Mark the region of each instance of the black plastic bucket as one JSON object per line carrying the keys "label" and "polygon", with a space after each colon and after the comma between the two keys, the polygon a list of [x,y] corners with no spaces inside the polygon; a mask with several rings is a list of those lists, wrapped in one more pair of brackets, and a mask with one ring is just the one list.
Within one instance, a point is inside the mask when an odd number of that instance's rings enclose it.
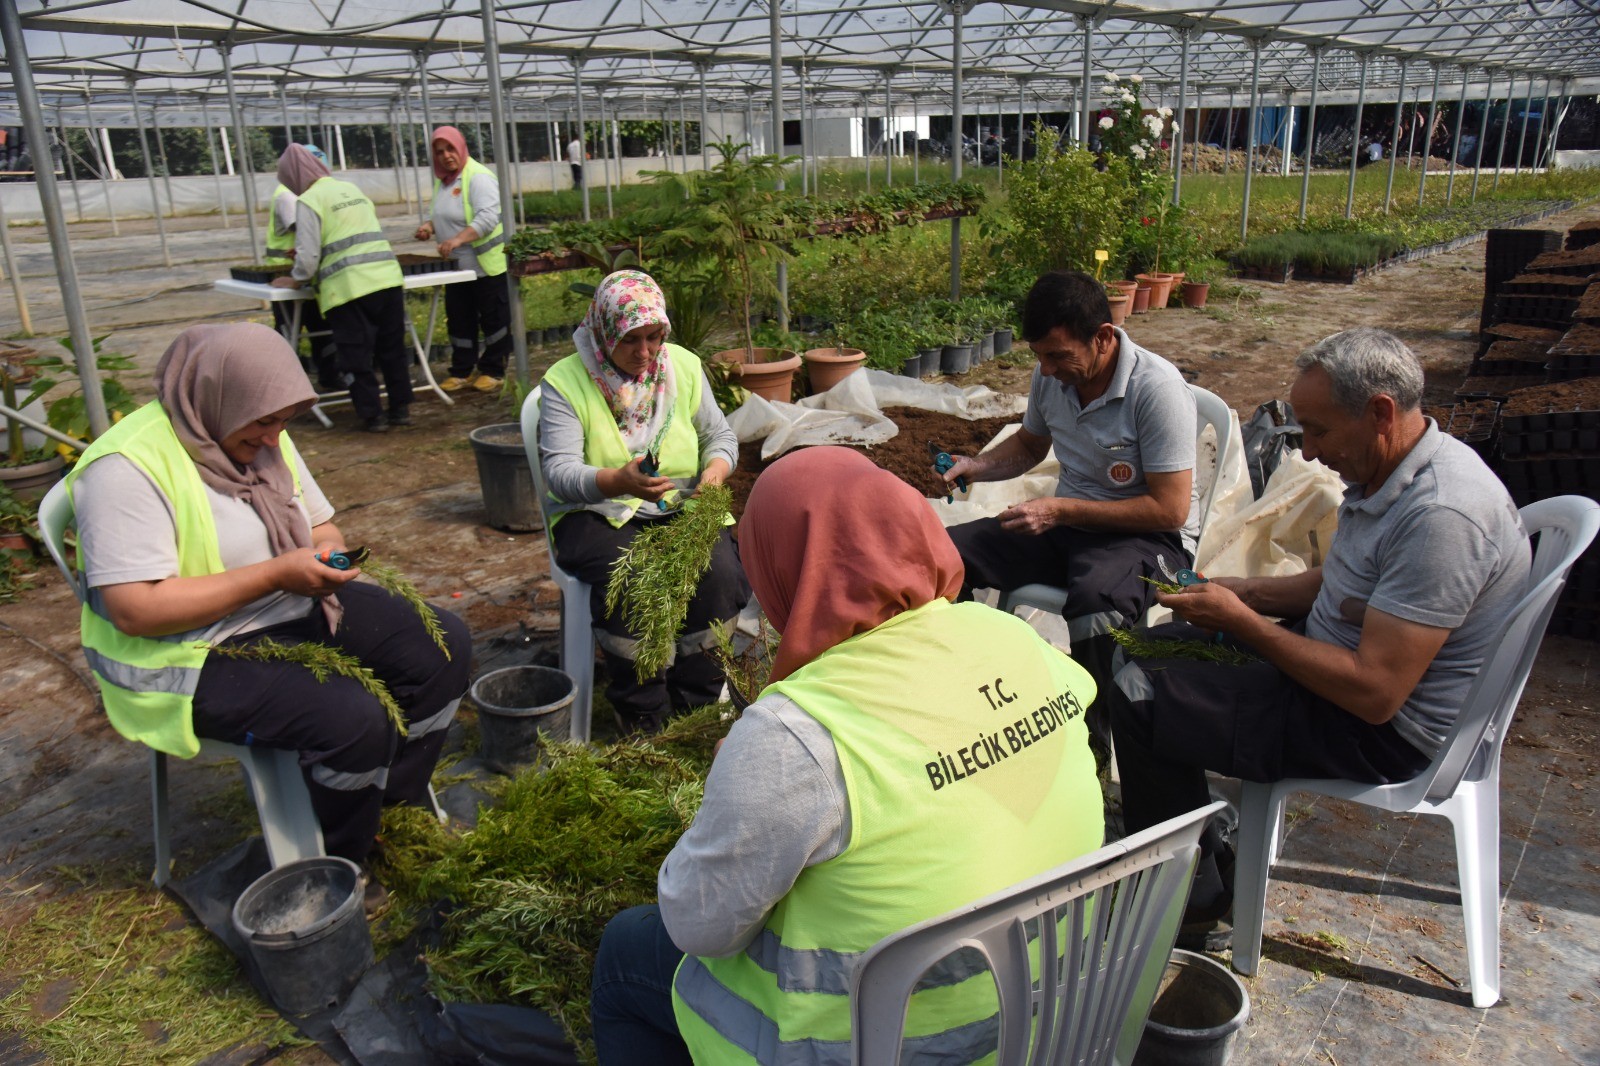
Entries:
{"label": "black plastic bucket", "polygon": [[562,742],[570,738],[572,704],[575,694],[575,683],[569,675],[557,669],[538,666],[513,666],[492,671],[477,679],[471,686],[470,695],[478,710],[482,758],[494,769],[508,773],[533,761],[538,755],[542,734]]}
{"label": "black plastic bucket", "polygon": [[1176,949],[1169,959],[1132,1066],[1225,1066],[1231,1060],[1234,1044],[1249,1015],[1249,999],[1246,989],[1227,967],[1202,954]]}
{"label": "black plastic bucket", "polygon": [[542,519],[519,423],[503,423],[477,428],[469,434],[476,460],[489,526],[514,532],[527,532],[542,529]]}
{"label": "black plastic bucket", "polygon": [[1013,346],[1014,336],[1013,330],[1008,327],[994,331],[994,355],[1000,355],[1009,352]]}
{"label": "black plastic bucket", "polygon": [[970,371],[973,349],[971,344],[943,345],[939,369],[941,373],[948,375],[962,374]]}
{"label": "black plastic bucket", "polygon": [[347,858],[329,856],[298,860],[274,869],[253,882],[235,902],[231,923],[247,949],[271,1001],[286,1013],[300,1015],[339,1006],[374,961],[374,952],[363,909],[363,888],[358,867]]}

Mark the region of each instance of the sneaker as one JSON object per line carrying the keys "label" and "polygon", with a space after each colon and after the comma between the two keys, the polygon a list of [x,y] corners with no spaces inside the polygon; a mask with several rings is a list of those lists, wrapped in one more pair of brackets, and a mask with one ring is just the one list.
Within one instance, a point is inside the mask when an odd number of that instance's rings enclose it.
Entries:
{"label": "sneaker", "polygon": [[411,426],[413,422],[409,406],[401,406],[390,409],[387,415],[388,423],[392,426]]}
{"label": "sneaker", "polygon": [[459,377],[452,374],[439,383],[441,389],[448,392],[460,391],[476,379],[477,374],[470,374],[465,377]]}
{"label": "sneaker", "polygon": [[485,374],[481,374],[476,377],[474,385],[476,389],[482,392],[489,392],[497,390],[502,386],[502,378]]}
{"label": "sneaker", "polygon": [[389,427],[389,420],[385,415],[381,413],[363,421],[363,428],[366,432],[375,433],[383,433],[388,431]]}

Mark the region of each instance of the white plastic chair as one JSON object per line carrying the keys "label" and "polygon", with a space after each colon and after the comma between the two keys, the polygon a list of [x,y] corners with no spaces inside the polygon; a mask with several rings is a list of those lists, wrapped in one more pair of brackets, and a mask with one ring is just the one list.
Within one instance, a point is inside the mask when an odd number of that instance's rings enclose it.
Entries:
{"label": "white plastic chair", "polygon": [[[979,952],[994,977],[999,1003],[998,1065],[1019,1066],[1023,1063],[1131,1063],[1175,940],[1199,851],[1198,841],[1205,822],[1225,805],[1214,803],[1111,844],[990,897],[886,937],[864,954],[851,979],[852,1062],[860,1066],[899,1064],[909,996],[928,968],[958,950]],[[1036,958],[1060,961],[1034,970],[1029,952]],[[1062,930],[1084,933],[1061,940]]]}
{"label": "white plastic chair", "polygon": [[539,457],[539,407],[543,387],[535,387],[524,401],[521,412],[522,435],[543,522],[551,577],[561,593],[561,669],[574,680],[575,690],[570,736],[573,741],[586,743],[590,740],[596,649],[590,605],[591,586],[559,568],[550,531],[548,509],[550,500]]}
{"label": "white plastic chair", "polygon": [[1236,846],[1233,967],[1244,975],[1254,974],[1259,964],[1267,882],[1276,853],[1283,810],[1288,795],[1306,791],[1396,812],[1445,816],[1453,825],[1464,916],[1472,1004],[1481,1009],[1498,1001],[1500,980],[1499,829],[1499,777],[1501,746],[1569,569],[1600,531],[1600,504],[1586,497],[1563,496],[1532,503],[1520,511],[1529,534],[1540,533],[1526,594],[1508,616],[1503,635],[1480,669],[1438,757],[1416,778],[1391,785],[1373,785],[1337,780],[1291,779],[1269,784],[1243,782]]}
{"label": "white plastic chair", "polygon": [[[273,869],[299,859],[324,856],[326,845],[295,750],[237,745],[200,737],[200,754],[234,758],[239,763],[259,818],[262,835]],[[71,497],[64,481],[53,486],[40,503],[39,522],[42,535],[50,554],[82,604],[87,592],[78,570],[69,564],[65,554],[65,532],[75,516]],[[166,753],[150,749],[152,820],[155,856],[154,883],[163,887],[170,877],[170,817],[167,791],[168,769]],[[447,818],[430,783],[428,790],[429,802],[436,816],[444,823]]]}
{"label": "white plastic chair", "polygon": [[[1229,457],[1243,443],[1235,431],[1230,409],[1224,401],[1204,388],[1191,384],[1189,388],[1195,399],[1197,410],[1197,441],[1208,425],[1215,429],[1217,452],[1215,470],[1199,501],[1197,541],[1203,532]],[[1078,620],[1065,616],[1068,594],[1066,589],[1042,583],[1033,583],[1002,593],[999,599],[999,609],[1014,613],[1021,608],[1035,608],[1067,618],[1069,640],[1080,640],[1094,634],[1079,632],[1074,623]]]}

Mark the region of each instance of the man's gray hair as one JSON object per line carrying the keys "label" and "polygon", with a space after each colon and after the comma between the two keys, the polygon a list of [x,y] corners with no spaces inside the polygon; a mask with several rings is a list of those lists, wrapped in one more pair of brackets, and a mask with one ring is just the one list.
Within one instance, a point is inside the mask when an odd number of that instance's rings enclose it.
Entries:
{"label": "man's gray hair", "polygon": [[1300,354],[1295,361],[1296,370],[1303,372],[1314,366],[1321,368],[1330,377],[1333,401],[1352,415],[1359,415],[1371,399],[1380,394],[1388,394],[1402,412],[1420,407],[1424,384],[1424,375],[1420,360],[1406,344],[1389,332],[1372,327],[1357,327],[1328,336]]}

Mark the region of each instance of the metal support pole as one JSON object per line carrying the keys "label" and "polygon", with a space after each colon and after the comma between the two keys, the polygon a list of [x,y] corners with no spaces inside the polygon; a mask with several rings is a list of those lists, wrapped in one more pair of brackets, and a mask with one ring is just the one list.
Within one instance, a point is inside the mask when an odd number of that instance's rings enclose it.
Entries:
{"label": "metal support pole", "polygon": [[[510,190],[509,195],[513,196],[519,225],[526,225],[526,206],[522,188],[520,149],[520,137],[515,102],[508,99],[508,106],[510,126],[510,147],[514,178],[514,189]],[[503,202],[508,191],[503,189],[502,196]],[[502,202],[502,210],[506,210]]]}
{"label": "metal support pole", "polygon": [[1231,148],[1234,131],[1235,115],[1236,110],[1235,103],[1236,87],[1230,86],[1228,92],[1229,103],[1224,142],[1224,174],[1229,173],[1231,168]]}
{"label": "metal support pole", "polygon": [[1392,130],[1391,147],[1383,211],[1385,215],[1390,213],[1396,166],[1399,153],[1400,125],[1404,103],[1404,94],[1407,69],[1406,60],[1399,60],[1399,84],[1397,90]]}
{"label": "metal support pole", "polygon": [[1497,190],[1499,185],[1508,130],[1511,123],[1511,111],[1515,85],[1515,73],[1508,75],[1508,81],[1505,118],[1501,125],[1495,165],[1495,180],[1491,191]]}
{"label": "metal support pole", "polygon": [[159,113],[152,103],[151,118],[152,129],[157,150],[157,157],[160,161],[163,173],[162,178],[163,186],[167,202],[168,217],[176,218],[175,202],[170,182],[171,171],[159,124]]}
{"label": "metal support pole", "polygon": [[[776,153],[781,155],[783,147],[783,117],[781,27],[780,4],[775,0],[768,3],[769,17],[770,77],[773,142]],[[778,291],[778,324],[780,331],[787,332],[789,328],[788,287],[787,264],[780,258],[776,270],[776,280]],[[776,190],[782,192],[786,187],[781,169],[775,183]]]}
{"label": "metal support pole", "polygon": [[67,137],[67,129],[60,121],[59,107],[57,113],[57,124],[60,130],[64,161],[66,166],[69,183],[73,193],[75,204],[76,221],[81,223],[83,219],[82,199],[74,162],[74,153]]}
{"label": "metal support pole", "polygon": [[688,173],[687,113],[684,93],[679,92],[678,97],[678,111],[679,115],[678,122],[680,136],[681,156],[683,161],[684,173]]}
{"label": "metal support pole", "polygon": [[913,183],[920,182],[920,123],[918,94],[913,93],[911,97],[912,101],[913,157]]}
{"label": "metal support pole", "polygon": [[1483,106],[1480,116],[1480,128],[1475,149],[1471,191],[1471,202],[1475,202],[1483,163],[1483,153],[1486,147],[1488,117],[1492,106],[1493,94],[1494,72],[1493,68],[1484,68],[1488,78],[1486,85]]}
{"label": "metal support pole", "polygon": [[1528,124],[1528,112],[1531,105],[1531,96],[1533,89],[1533,79],[1530,73],[1524,97],[1522,119],[1515,162],[1514,173],[1520,173],[1522,163],[1524,155]]}
{"label": "metal support pole", "polygon": [[93,149],[113,236],[120,236],[119,225],[112,200],[109,181],[112,168],[111,162],[104,152],[94,124],[91,100],[90,96],[86,91],[83,95],[85,108],[88,139]]}
{"label": "metal support pole", "polygon": [[707,136],[708,124],[707,90],[706,81],[707,65],[699,62],[697,66],[699,87],[700,129],[700,143],[702,158],[702,168],[706,170],[710,169],[709,145]]}
{"label": "metal support pole", "polygon": [[286,147],[294,142],[293,130],[290,117],[285,80],[278,83],[282,122],[284,128]]}
{"label": "metal support pole", "polygon": [[1315,144],[1317,103],[1319,88],[1320,68],[1323,52],[1323,47],[1312,48],[1313,62],[1311,81],[1311,95],[1307,114],[1305,135],[1306,142],[1299,214],[1299,221],[1304,222],[1307,216],[1310,180]]}
{"label": "metal support pole", "polygon": [[1557,98],[1551,123],[1551,127],[1544,156],[1545,164],[1547,168],[1554,165],[1554,158],[1559,144],[1559,131],[1569,105],[1570,95],[1570,80],[1564,80],[1559,94]]}
{"label": "metal support pole", "polygon": [[416,65],[423,117],[426,133],[429,164],[432,160],[432,133],[435,128],[431,105],[431,96],[427,72],[427,51],[419,49],[416,54]]}
{"label": "metal support pole", "polygon": [[1280,177],[1288,177],[1292,152],[1292,138],[1294,130],[1294,108],[1292,100],[1292,92],[1285,90],[1284,96],[1285,118],[1281,126],[1283,141],[1282,148],[1280,152]]}
{"label": "metal support pole", "polygon": [[209,102],[202,104],[202,115],[208,150],[213,171],[215,187],[224,228],[232,228],[227,207],[221,169],[209,116]]}
{"label": "metal support pole", "polygon": [[403,148],[399,134],[397,108],[391,106],[389,110],[389,128],[393,158],[394,173],[398,191],[403,207],[409,212],[412,206],[411,195],[404,176],[405,163]]}
{"label": "metal support pole", "polygon": [[1418,118],[1420,114],[1420,100],[1422,93],[1422,88],[1420,82],[1414,92],[1411,121],[1408,125],[1407,144],[1407,159],[1408,171],[1413,165],[1415,143],[1415,135]]}
{"label": "metal support pole", "polygon": [[753,92],[747,91],[744,116],[745,122],[744,128],[745,132],[746,149],[745,153],[747,161],[755,154],[755,146],[756,142],[753,101]]}
{"label": "metal support pole", "polygon": [[583,169],[583,179],[581,184],[582,200],[582,216],[584,221],[591,221],[591,210],[590,185],[589,177],[585,163],[588,145],[583,94],[582,71],[584,60],[580,55],[572,58],[575,93],[576,119],[578,132],[577,137],[581,143],[580,165]]}
{"label": "metal support pole", "polygon": [[1247,151],[1241,217],[1240,241],[1242,245],[1247,239],[1253,174],[1256,154],[1259,99],[1259,82],[1261,59],[1261,39],[1252,39],[1252,65],[1247,137]]}
{"label": "metal support pole", "polygon": [[1418,205],[1421,206],[1424,201],[1426,179],[1428,175],[1434,129],[1436,124],[1438,103],[1437,98],[1439,84],[1442,72],[1442,64],[1435,63],[1433,82],[1430,92],[1430,106],[1428,114],[1428,126],[1425,134],[1422,167],[1419,178]]}
{"label": "metal support pole", "polygon": [[[489,83],[494,161],[500,187],[503,191],[511,188],[510,155],[506,148],[506,116],[494,13],[494,0],[481,0],[481,10],[487,78]],[[510,325],[517,379],[525,388],[530,382],[526,330],[519,280],[510,269],[503,276],[509,294]],[[502,196],[501,224],[506,243],[511,244],[516,226],[512,212],[505,210]]]}
{"label": "metal support pole", "polygon": [[[963,37],[967,0],[955,0],[951,7],[953,23],[952,66],[952,181],[960,181],[962,176],[964,148],[963,141],[963,62],[964,58]],[[961,299],[961,218],[951,218],[950,271],[950,298],[955,301]],[[1084,69],[1088,70],[1090,21],[1085,20]]]}
{"label": "metal support pole", "polygon": [[602,149],[603,180],[605,189],[607,219],[614,218],[612,161],[611,142],[608,132],[606,107],[603,92],[597,92]]}
{"label": "metal support pole", "polygon": [[3,254],[6,274],[12,286],[22,334],[26,337],[33,337],[34,333],[29,310],[18,265],[9,236],[9,223],[4,213],[3,200],[0,200],[0,254]]}
{"label": "metal support pole", "polygon": [[342,135],[342,124],[334,123],[333,128],[333,135],[337,151],[340,172],[348,170],[346,150]]}
{"label": "metal support pole", "polygon": [[[1183,123],[1187,99],[1191,35],[1191,31],[1187,26],[1179,30],[1180,46],[1180,70],[1176,116],[1171,142],[1171,154],[1173,166],[1173,202],[1176,206],[1180,201],[1182,180]],[[1198,144],[1199,136],[1197,114],[1196,140]]]}
{"label": "metal support pole", "polygon": [[1193,169],[1198,175],[1200,162],[1200,149],[1203,138],[1204,109],[1201,103],[1203,96],[1201,91],[1197,86],[1195,114],[1195,135],[1193,153]]}
{"label": "metal support pole", "polygon": [[[169,268],[173,265],[168,244],[148,143],[143,116],[140,106],[135,80],[130,78],[127,82],[140,145],[142,161],[152,202],[152,210],[158,231],[159,242],[161,246],[164,265]],[[42,140],[34,143],[43,144]]]}
{"label": "metal support pole", "polygon": [[431,199],[425,190],[423,173],[431,173],[431,142],[426,131],[419,132],[409,104],[409,94],[402,94],[401,98],[403,119],[406,132],[405,143],[411,155],[411,170],[417,205],[419,221],[426,221],[431,215]]}
{"label": "metal support pole", "polygon": [[1361,141],[1362,118],[1365,100],[1370,54],[1362,51],[1359,55],[1359,85],[1354,122],[1345,214],[1346,219],[1353,218],[1353,212],[1356,178],[1362,146]]}
{"label": "metal support pole", "polygon": [[808,125],[808,115],[814,115],[815,101],[811,98],[804,73],[802,72],[800,88],[800,97],[801,175],[802,181],[801,192],[802,196],[809,196],[811,192],[812,159],[808,152],[808,148],[814,151],[814,126]]}
{"label": "metal support pole", "polygon": [[1541,104],[1541,112],[1535,135],[1535,153],[1533,163],[1533,168],[1536,172],[1540,166],[1543,154],[1542,150],[1546,120],[1550,104],[1550,79],[1546,76],[1544,93]]}
{"label": "metal support pole", "polygon": [[885,187],[893,187],[893,145],[894,135],[893,130],[892,71],[886,71],[884,83],[884,151],[886,168]]}
{"label": "metal support pole", "polygon": [[550,175],[550,188],[553,193],[558,190],[558,176],[557,157],[560,152],[559,134],[548,102],[545,107],[547,136],[549,147],[548,156]]}
{"label": "metal support pole", "polygon": [[1081,66],[1080,131],[1080,145],[1088,150],[1091,134],[1092,80],[1093,39],[1094,21],[1091,16],[1077,16],[1082,32]]}
{"label": "metal support pole", "polygon": [[872,154],[868,129],[867,97],[863,96],[858,99],[855,111],[858,118],[863,136],[863,154],[865,166],[866,186],[866,193],[870,196],[872,189]]}
{"label": "metal support pole", "polygon": [[[53,167],[37,166],[35,179],[57,273],[64,312],[68,322],[74,356],[92,436],[97,436],[109,429],[109,421],[98,378],[97,362],[80,292],[65,220]],[[13,86],[16,92],[27,143],[42,147],[48,144],[42,111],[28,58],[17,5],[8,1],[0,4],[0,38],[3,42]]]}
{"label": "metal support pole", "polygon": [[1461,69],[1462,79],[1461,90],[1455,118],[1455,126],[1452,142],[1450,164],[1447,181],[1446,204],[1450,205],[1453,195],[1453,188],[1459,155],[1470,71],[1470,67],[1464,65]]}

